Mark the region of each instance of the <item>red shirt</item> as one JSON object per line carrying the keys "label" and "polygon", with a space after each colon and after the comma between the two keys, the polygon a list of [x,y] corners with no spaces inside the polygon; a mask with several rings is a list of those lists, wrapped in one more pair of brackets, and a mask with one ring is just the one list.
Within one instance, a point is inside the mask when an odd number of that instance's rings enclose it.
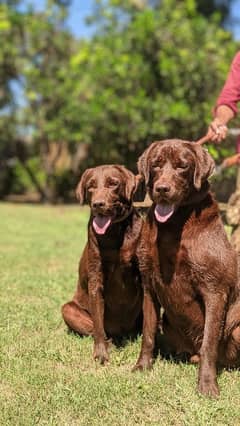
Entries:
{"label": "red shirt", "polygon": [[235,116],[238,110],[237,104],[240,100],[240,51],[235,56],[231,64],[230,70],[227,77],[226,81],[220,94],[217,100],[215,109],[221,105],[225,105],[231,108]]}

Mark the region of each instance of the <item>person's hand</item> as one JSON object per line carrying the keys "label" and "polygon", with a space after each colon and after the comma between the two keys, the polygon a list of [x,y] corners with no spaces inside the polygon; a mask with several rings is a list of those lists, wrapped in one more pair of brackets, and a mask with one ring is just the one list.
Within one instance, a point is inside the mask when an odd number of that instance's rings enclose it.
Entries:
{"label": "person's hand", "polygon": [[221,142],[222,140],[226,138],[228,130],[227,126],[224,124],[216,117],[210,124],[208,129],[208,133],[207,133],[209,140],[210,140],[217,143]]}
{"label": "person's hand", "polygon": [[240,153],[239,153],[237,154],[236,154],[230,157],[227,157],[223,162],[223,164],[222,162],[224,168],[226,167],[230,167],[236,165],[240,165]]}

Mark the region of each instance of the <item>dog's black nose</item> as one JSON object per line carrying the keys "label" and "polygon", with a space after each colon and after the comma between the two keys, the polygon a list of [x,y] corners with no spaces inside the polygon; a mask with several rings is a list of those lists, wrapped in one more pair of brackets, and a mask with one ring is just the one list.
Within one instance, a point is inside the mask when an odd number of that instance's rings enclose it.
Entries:
{"label": "dog's black nose", "polygon": [[92,205],[94,208],[101,208],[105,207],[105,201],[101,200],[96,200],[98,201],[94,201]]}
{"label": "dog's black nose", "polygon": [[162,185],[156,185],[155,190],[157,192],[161,194],[166,193],[170,191],[170,186],[169,186],[165,184],[160,184]]}

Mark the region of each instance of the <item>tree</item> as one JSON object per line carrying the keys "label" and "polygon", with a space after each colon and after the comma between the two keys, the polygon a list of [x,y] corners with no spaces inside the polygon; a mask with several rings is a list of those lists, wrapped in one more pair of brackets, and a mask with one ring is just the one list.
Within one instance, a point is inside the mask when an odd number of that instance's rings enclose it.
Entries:
{"label": "tree", "polygon": [[123,163],[134,169],[137,157],[150,140],[172,137],[180,137],[188,139],[197,139],[206,131],[206,127],[215,98],[223,81],[236,47],[230,34],[219,27],[219,22],[216,17],[210,22],[198,12],[195,1],[180,2],[173,0],[162,0],[159,9],[149,4],[143,8],[135,7],[134,2],[126,2],[110,1],[102,10],[98,1],[98,13],[102,13],[101,25],[94,39],[79,46],[79,52],[73,56],[71,61],[72,87],[70,102],[75,105],[76,116],[72,115],[74,128],[78,127],[80,137],[89,143],[90,154],[88,164],[113,161]]}
{"label": "tree", "polygon": [[[30,145],[25,143],[26,137],[22,139],[22,153],[27,144],[30,155],[36,159],[34,165],[37,170],[31,172],[31,166],[25,160],[25,169],[28,164],[28,173],[35,186],[40,193],[42,199],[53,202],[58,196],[57,186],[61,177],[56,169],[56,165],[63,151],[64,145],[69,139],[69,129],[66,123],[67,119],[62,112],[67,96],[63,84],[67,76],[70,55],[72,50],[73,38],[65,28],[65,19],[67,15],[67,1],[49,1],[47,9],[43,12],[34,12],[30,9],[25,16],[24,39],[24,51],[21,70],[21,80],[23,84],[24,98],[24,106],[20,109],[19,120],[23,134],[29,136],[32,142]],[[38,180],[37,175],[43,169],[42,179]]]}
{"label": "tree", "polygon": [[1,38],[0,51],[0,167],[0,195],[6,192],[11,180],[11,174],[9,171],[8,162],[10,161],[14,151],[14,143],[16,128],[16,106],[12,84],[18,78],[19,68],[19,54],[23,38],[23,25],[22,14],[17,9],[18,2],[3,1],[0,5],[0,34]]}
{"label": "tree", "polygon": [[210,17],[215,13],[217,12],[220,14],[222,23],[225,19],[227,19],[230,13],[230,9],[231,3],[234,1],[230,0],[197,0],[196,3],[197,7],[197,11],[209,18]]}
{"label": "tree", "polygon": [[[11,67],[2,69],[2,85],[5,98],[6,114],[0,115],[0,120],[5,140],[13,140],[12,144],[5,143],[5,147],[13,146],[17,163],[9,175],[13,177],[14,188],[22,190],[26,185],[20,177],[23,170],[43,199],[53,202],[67,194],[75,185],[77,177],[85,167],[103,163],[122,163],[136,171],[136,160],[147,144],[153,140],[174,137],[196,139],[204,134],[216,98],[236,49],[236,44],[229,33],[220,26],[221,16],[213,13],[208,20],[203,10],[199,12],[199,1],[155,0],[96,1],[96,9],[90,21],[95,23],[96,35],[90,40],[77,40],[66,30],[65,21],[68,10],[68,1],[58,0],[49,0],[47,10],[37,13],[30,9],[20,14],[16,4],[4,2],[8,18],[5,30],[6,47],[0,46],[0,56],[5,48],[11,55],[5,54],[5,64],[10,61]],[[16,111],[11,90],[11,80],[17,78],[22,87],[24,101]],[[210,149],[215,156],[228,154],[228,148]],[[19,31],[15,34],[18,27],[12,25],[9,16],[19,19]]]}

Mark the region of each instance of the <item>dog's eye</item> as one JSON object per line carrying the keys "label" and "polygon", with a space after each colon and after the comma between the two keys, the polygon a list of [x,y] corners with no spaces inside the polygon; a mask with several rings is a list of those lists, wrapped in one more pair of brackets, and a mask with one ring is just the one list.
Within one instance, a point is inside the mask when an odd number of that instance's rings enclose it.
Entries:
{"label": "dog's eye", "polygon": [[111,187],[115,188],[116,187],[119,185],[119,181],[117,180],[112,180],[108,182],[108,186]]}
{"label": "dog's eye", "polygon": [[96,188],[96,186],[95,182],[90,182],[86,185],[86,189],[89,191],[94,190],[92,189]]}
{"label": "dog's eye", "polygon": [[177,166],[178,169],[186,170],[189,166],[189,164],[187,163],[179,163]]}

